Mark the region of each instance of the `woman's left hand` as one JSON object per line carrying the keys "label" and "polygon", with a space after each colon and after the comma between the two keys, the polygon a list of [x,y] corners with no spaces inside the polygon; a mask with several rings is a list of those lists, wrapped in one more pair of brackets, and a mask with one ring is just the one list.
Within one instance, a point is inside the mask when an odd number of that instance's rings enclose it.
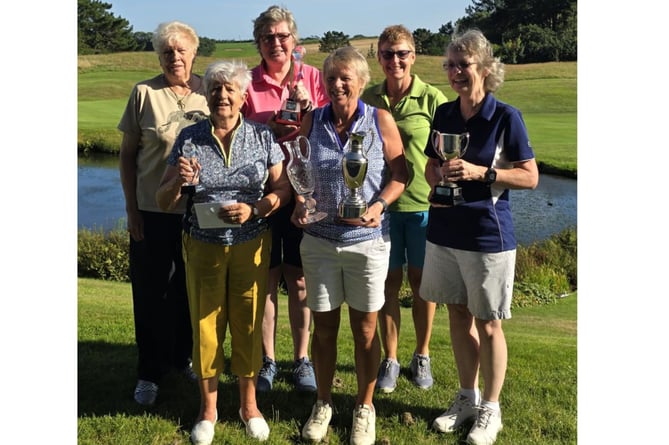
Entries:
{"label": "woman's left hand", "polygon": [[232,224],[242,224],[253,218],[253,210],[250,204],[243,203],[236,203],[223,206],[218,210],[218,217],[227,223]]}
{"label": "woman's left hand", "polygon": [[290,95],[293,100],[299,101],[302,112],[310,111],[312,104],[312,100],[310,95],[306,88],[301,80],[296,83]]}
{"label": "woman's left hand", "polygon": [[481,181],[487,168],[482,166],[476,165],[459,158],[445,161],[441,166],[441,173],[445,179],[451,182],[462,181],[472,181],[476,180]]}

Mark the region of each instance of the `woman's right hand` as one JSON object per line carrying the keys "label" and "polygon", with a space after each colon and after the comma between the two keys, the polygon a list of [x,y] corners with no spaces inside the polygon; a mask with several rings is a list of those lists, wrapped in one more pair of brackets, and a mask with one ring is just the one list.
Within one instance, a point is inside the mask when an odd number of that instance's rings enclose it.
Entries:
{"label": "woman's right hand", "polygon": [[138,242],[144,240],[144,227],[143,216],[139,210],[127,210],[127,230],[134,241]]}
{"label": "woman's right hand", "polygon": [[196,158],[191,158],[189,159],[182,156],[179,159],[179,177],[181,178],[182,184],[199,184],[199,174],[201,170],[201,166]]}
{"label": "woman's right hand", "polygon": [[[309,225],[306,221],[307,220],[308,210],[304,198],[300,196],[296,198],[296,203],[292,214],[290,220],[295,226],[303,228]],[[311,204],[315,206],[315,200],[312,198]]]}

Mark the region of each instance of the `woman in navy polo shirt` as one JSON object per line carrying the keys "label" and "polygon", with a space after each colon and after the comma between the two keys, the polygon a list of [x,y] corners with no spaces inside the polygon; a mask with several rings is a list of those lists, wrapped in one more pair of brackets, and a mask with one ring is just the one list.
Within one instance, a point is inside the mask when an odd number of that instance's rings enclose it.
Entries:
{"label": "woman in navy polo shirt", "polygon": [[[535,189],[538,183],[538,169],[522,116],[518,110],[496,99],[493,94],[504,81],[504,66],[494,55],[491,44],[479,30],[470,30],[453,38],[447,48],[444,66],[451,87],[458,95],[457,100],[441,105],[435,112],[432,129],[441,133],[469,134],[468,148],[460,158],[441,162],[433,147],[431,137],[424,151],[430,157],[424,173],[428,182],[433,188],[442,178],[461,187],[463,202],[451,206],[432,203],[429,213],[426,250],[420,295],[427,300],[446,304],[448,308],[452,346],[459,375],[460,390],[451,406],[433,422],[433,427],[440,432],[452,432],[468,421],[475,421],[466,439],[469,444],[493,444],[502,427],[499,397],[504,381],[507,364],[507,348],[501,320],[511,318],[510,310],[515,270],[516,244],[509,200],[509,189]],[[479,371],[483,381],[483,394],[479,390]]]}

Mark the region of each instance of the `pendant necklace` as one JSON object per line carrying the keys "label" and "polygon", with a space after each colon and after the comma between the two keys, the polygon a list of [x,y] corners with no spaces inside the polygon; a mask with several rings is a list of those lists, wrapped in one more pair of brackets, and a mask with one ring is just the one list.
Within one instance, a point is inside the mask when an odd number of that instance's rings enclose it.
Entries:
{"label": "pendant necklace", "polygon": [[189,96],[189,93],[188,93],[181,97],[178,96],[175,91],[173,91],[171,87],[169,88],[176,100],[177,108],[178,106],[179,111],[183,112],[184,111],[186,102]]}

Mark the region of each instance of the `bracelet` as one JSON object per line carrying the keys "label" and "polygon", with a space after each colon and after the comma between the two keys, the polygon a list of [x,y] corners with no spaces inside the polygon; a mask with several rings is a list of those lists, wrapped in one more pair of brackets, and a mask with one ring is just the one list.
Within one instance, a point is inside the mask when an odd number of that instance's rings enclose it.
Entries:
{"label": "bracelet", "polygon": [[383,208],[381,212],[382,215],[387,209],[388,205],[386,201],[383,198],[379,197],[372,201],[373,202],[369,205],[372,205],[377,202],[381,203],[381,204]]}
{"label": "bracelet", "polygon": [[313,109],[313,102],[311,101],[309,101],[309,103],[307,107],[304,107],[303,112],[307,113]]}

